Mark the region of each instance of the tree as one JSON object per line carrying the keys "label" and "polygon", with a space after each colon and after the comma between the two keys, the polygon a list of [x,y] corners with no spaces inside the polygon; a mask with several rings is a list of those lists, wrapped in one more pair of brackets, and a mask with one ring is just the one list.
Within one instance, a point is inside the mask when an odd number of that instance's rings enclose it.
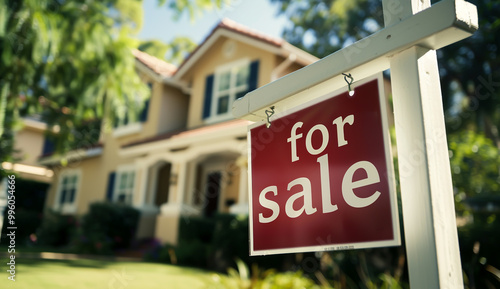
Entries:
{"label": "tree", "polygon": [[[500,223],[498,219],[500,180],[499,176],[500,160],[500,139],[498,131],[500,124],[500,61],[498,54],[500,47],[500,0],[468,0],[476,5],[478,12],[480,29],[471,37],[439,50],[438,57],[450,152],[450,161],[458,215],[464,217],[471,216],[474,221],[459,229],[462,262],[470,288],[494,287],[498,282],[498,275],[494,275],[499,265],[497,245],[493,241],[499,233]],[[283,37],[292,44],[306,50],[319,57],[324,57],[354,42],[375,32],[384,26],[381,0],[305,0],[301,1],[281,0],[269,0],[278,6],[279,12],[288,16],[292,24],[283,31]]]}
{"label": "tree", "polygon": [[[19,116],[41,114],[44,120],[51,126],[59,125],[57,149],[61,154],[71,149],[70,143],[75,143],[75,130],[90,120],[112,117],[110,108],[135,103],[138,95],[144,98],[148,97],[146,88],[136,73],[131,48],[137,48],[139,42],[132,37],[140,30],[142,22],[142,0],[1,0],[0,5],[0,116],[0,162],[11,159],[12,150],[12,130]],[[180,15],[187,12],[192,18],[205,9],[221,7],[228,1],[214,0],[158,0],[159,5],[166,5]],[[129,105],[126,110],[116,110],[121,118],[126,111],[130,120],[136,117],[142,107],[135,105]]]}
{"label": "tree", "polygon": [[190,52],[194,50],[197,45],[189,38],[180,36],[173,39],[170,43],[166,44],[160,41],[156,40],[152,40],[144,41],[139,45],[138,49],[160,59],[166,59],[170,63],[178,65],[183,61]]}
{"label": "tree", "polygon": [[[484,133],[495,142],[497,147],[500,140],[498,132],[500,125],[500,69],[498,53],[500,46],[500,22],[497,17],[500,13],[500,0],[470,0],[478,9],[480,29],[473,36],[438,51],[438,55],[448,131],[456,131],[466,127]],[[381,0],[305,0],[301,1],[281,0],[269,0],[278,6],[280,13],[288,16],[292,24],[283,31],[283,37],[292,44],[297,46],[319,57],[323,57],[332,53],[341,48],[375,32],[383,27],[383,17]]]}
{"label": "tree", "polygon": [[[110,0],[104,1],[81,0],[69,1],[44,0],[38,1],[12,1],[2,1],[0,8],[2,14],[0,28],[0,54],[2,60],[0,64],[2,107],[0,111],[0,119],[11,118],[2,127],[6,131],[11,130],[16,116],[41,113],[49,125],[59,125],[60,129],[59,134],[62,140],[73,140],[72,130],[84,122],[104,115],[105,102],[112,104],[123,103],[135,93],[146,95],[146,89],[135,72],[133,57],[129,50],[136,44],[130,36],[141,28],[141,1]],[[67,150],[66,141],[62,141],[57,145],[61,151]]]}

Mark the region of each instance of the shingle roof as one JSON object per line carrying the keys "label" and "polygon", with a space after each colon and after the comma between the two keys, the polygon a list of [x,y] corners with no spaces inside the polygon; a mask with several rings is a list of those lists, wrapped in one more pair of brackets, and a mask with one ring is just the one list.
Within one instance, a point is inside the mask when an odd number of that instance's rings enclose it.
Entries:
{"label": "shingle roof", "polygon": [[133,49],[132,52],[135,58],[149,68],[159,75],[167,77],[171,77],[177,71],[177,67],[174,65],[150,55],[137,49]]}

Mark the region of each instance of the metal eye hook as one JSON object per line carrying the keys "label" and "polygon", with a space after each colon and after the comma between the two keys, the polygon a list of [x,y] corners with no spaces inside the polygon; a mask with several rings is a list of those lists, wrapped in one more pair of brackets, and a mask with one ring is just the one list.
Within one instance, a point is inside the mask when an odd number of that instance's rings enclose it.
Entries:
{"label": "metal eye hook", "polygon": [[266,127],[269,128],[270,128],[271,124],[270,118],[273,114],[274,116],[275,111],[274,110],[275,106],[271,106],[270,109],[271,110],[265,110],[266,116],[267,116],[267,120]]}
{"label": "metal eye hook", "polygon": [[[349,95],[352,96],[354,95],[354,91],[351,87],[352,82],[353,84],[354,79],[350,73],[342,73],[343,76],[344,74],[344,79],[346,82],[348,86]],[[349,77],[349,81],[348,79]]]}

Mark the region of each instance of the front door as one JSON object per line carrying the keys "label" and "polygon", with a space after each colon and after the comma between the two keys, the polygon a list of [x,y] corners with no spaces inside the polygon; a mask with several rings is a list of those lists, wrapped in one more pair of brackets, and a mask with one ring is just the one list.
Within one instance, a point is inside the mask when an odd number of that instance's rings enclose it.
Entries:
{"label": "front door", "polygon": [[206,177],[205,187],[204,214],[206,217],[210,217],[214,215],[218,208],[219,198],[221,191],[221,177],[222,175],[220,171],[215,171],[207,174]]}

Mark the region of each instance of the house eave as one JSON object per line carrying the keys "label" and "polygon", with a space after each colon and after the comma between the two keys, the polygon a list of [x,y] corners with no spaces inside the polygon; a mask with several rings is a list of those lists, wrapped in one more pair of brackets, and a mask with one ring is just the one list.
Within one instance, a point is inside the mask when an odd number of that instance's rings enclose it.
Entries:
{"label": "house eave", "polygon": [[153,154],[156,152],[172,151],[181,148],[183,149],[191,146],[220,140],[226,138],[240,138],[246,136],[248,125],[252,123],[248,121],[239,121],[232,126],[219,129],[205,131],[200,133],[196,133],[196,129],[190,130],[174,135],[170,138],[134,145],[127,147],[122,147],[119,152],[119,156],[128,158],[140,156],[146,154]]}
{"label": "house eave", "polygon": [[41,158],[38,163],[45,166],[51,166],[60,165],[63,160],[65,160],[69,163],[82,160],[91,158],[101,156],[103,152],[103,147],[94,147],[96,148],[84,149],[79,149],[71,151],[64,155],[54,155],[46,157]]}

